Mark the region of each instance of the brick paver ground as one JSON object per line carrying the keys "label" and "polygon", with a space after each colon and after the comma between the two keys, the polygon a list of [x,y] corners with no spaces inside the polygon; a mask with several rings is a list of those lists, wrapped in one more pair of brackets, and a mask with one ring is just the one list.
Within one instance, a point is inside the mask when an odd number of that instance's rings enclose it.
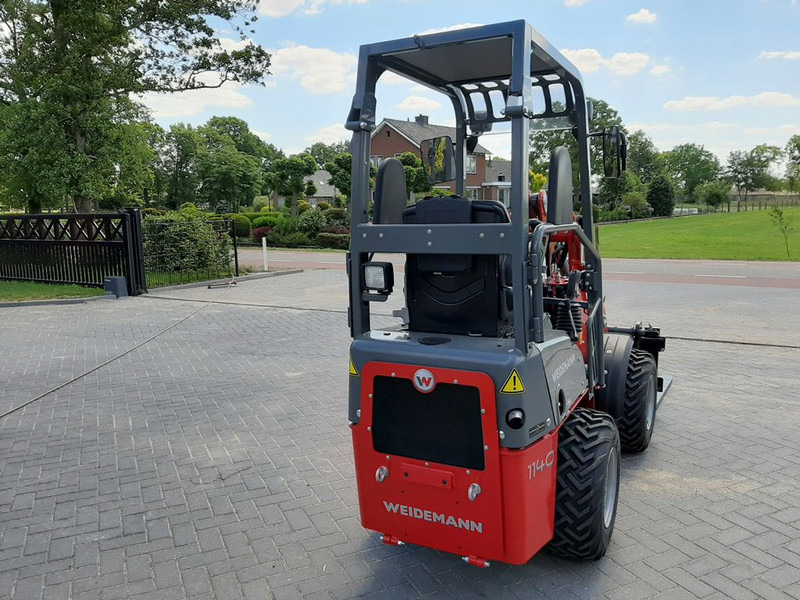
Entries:
{"label": "brick paver ground", "polygon": [[[672,326],[671,335],[725,339],[779,340],[786,348],[671,340],[661,366],[677,379],[659,413],[652,446],[644,455],[625,457],[616,530],[608,556],[594,563],[572,563],[542,553],[522,568],[496,564],[486,571],[467,566],[456,557],[417,547],[388,548],[360,527],[346,414],[347,332],[340,273],[313,272],[244,283],[221,298],[238,304],[213,304],[141,348],[0,421],[0,599],[132,599],[401,598],[800,598],[800,416],[796,383],[800,354],[793,333],[800,329],[792,290],[760,290],[760,297],[727,297],[720,287],[686,286],[684,304],[665,308],[665,298],[679,296],[676,286],[621,284],[607,286],[609,305],[619,316],[641,315]],[[162,296],[208,299],[221,291],[200,289],[147,298],[91,302],[83,305],[0,308],[0,412],[43,393],[170,326],[203,305]]]}

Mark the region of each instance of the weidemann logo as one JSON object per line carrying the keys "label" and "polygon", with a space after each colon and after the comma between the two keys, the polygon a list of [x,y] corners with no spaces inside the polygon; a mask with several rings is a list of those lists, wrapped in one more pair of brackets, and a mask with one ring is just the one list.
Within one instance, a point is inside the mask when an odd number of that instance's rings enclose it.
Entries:
{"label": "weidemann logo", "polygon": [[442,514],[433,511],[420,509],[420,508],[383,501],[386,511],[408,517],[449,526],[460,529],[464,529],[473,532],[482,533],[483,529],[483,523]]}

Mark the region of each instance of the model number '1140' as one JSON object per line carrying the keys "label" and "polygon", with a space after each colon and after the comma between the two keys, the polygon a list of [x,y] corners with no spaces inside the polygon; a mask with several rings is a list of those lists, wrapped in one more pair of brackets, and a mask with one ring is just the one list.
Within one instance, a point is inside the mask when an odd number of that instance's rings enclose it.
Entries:
{"label": "model number '1140'", "polygon": [[529,479],[535,479],[538,473],[550,468],[553,466],[555,459],[555,454],[553,449],[546,454],[544,458],[538,459],[535,460],[528,465]]}

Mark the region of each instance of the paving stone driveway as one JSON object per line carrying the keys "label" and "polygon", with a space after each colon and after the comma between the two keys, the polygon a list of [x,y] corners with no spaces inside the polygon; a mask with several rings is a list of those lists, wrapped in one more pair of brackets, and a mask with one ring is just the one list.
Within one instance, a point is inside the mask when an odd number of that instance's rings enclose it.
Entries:
{"label": "paving stone driveway", "polygon": [[[608,556],[594,563],[570,563],[542,553],[522,568],[495,564],[488,571],[466,566],[456,557],[416,547],[385,547],[360,527],[346,414],[347,331],[340,273],[312,272],[243,283],[221,299],[240,304],[214,304],[126,356],[0,420],[0,598],[144,599],[389,598],[800,598],[800,416],[796,377],[800,360],[799,348],[670,340],[661,368],[676,375],[676,383],[659,413],[652,447],[643,455],[625,457],[616,530]],[[146,298],[91,302],[83,305],[0,308],[0,412],[40,395],[178,322],[203,304],[162,297],[209,299],[221,291],[200,289]],[[763,322],[776,322],[776,337],[786,344],[786,329],[800,330],[792,290],[760,290],[761,302],[768,295],[770,319],[751,324],[763,334]],[[714,333],[725,340],[725,321],[742,330],[743,301],[726,303],[719,287],[686,286],[687,303],[706,294],[724,309]],[[639,311],[666,286],[622,283],[612,306],[623,316]],[[649,314],[653,322],[681,323],[673,313]],[[690,338],[694,327],[687,323],[682,331],[665,333]]]}

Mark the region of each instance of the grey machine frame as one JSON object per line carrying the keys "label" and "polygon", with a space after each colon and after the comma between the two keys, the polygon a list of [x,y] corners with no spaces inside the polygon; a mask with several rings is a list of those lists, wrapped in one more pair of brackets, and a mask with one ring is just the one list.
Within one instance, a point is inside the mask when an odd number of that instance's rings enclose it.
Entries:
{"label": "grey machine frame", "polygon": [[[601,260],[594,244],[590,174],[589,124],[591,105],[587,100],[579,70],[525,21],[516,21],[433,34],[361,46],[356,91],[345,127],[352,132],[352,221],[349,259],[350,289],[349,325],[354,339],[370,331],[370,299],[365,295],[361,276],[362,266],[375,253],[485,254],[510,256],[512,268],[514,345],[524,357],[545,340],[543,299],[544,253],[548,236],[559,231],[574,230],[584,245],[586,272],[584,280],[588,303],[588,386],[590,398],[595,388],[605,385],[602,364],[603,333]],[[529,137],[532,119],[559,119],[572,128],[578,143],[582,227],[574,223],[540,224],[530,235],[527,217],[509,223],[475,224],[377,224],[369,222],[371,132],[376,128],[376,83],[387,70],[442,93],[450,99],[456,116],[455,193],[464,195],[465,146],[469,128],[474,134],[489,131],[493,123],[511,122],[511,214],[528,215],[529,177]],[[552,101],[551,86],[562,85],[566,102],[556,103]],[[540,89],[543,106],[534,107],[534,88]],[[496,112],[498,91],[503,95],[502,111]]]}

